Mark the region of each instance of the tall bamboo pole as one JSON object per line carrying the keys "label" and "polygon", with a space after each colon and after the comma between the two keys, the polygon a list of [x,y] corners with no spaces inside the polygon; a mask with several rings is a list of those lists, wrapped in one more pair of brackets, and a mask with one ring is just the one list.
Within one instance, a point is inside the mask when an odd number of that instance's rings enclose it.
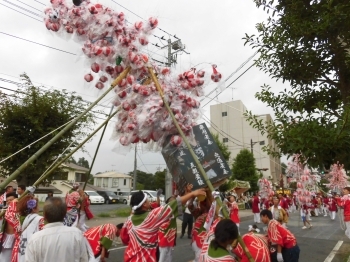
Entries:
{"label": "tall bamboo pole", "polygon": [[[105,131],[107,127],[108,121],[104,123],[104,128],[103,130],[100,138],[92,161],[88,172],[86,175],[86,180],[83,187],[83,191],[85,190],[87,183],[93,167],[94,165],[95,160],[100,147],[100,145],[104,136]],[[110,116],[111,116],[114,106],[112,105],[109,115]],[[117,110],[116,112],[118,112]]]}
{"label": "tall bamboo pole", "polygon": [[[35,187],[41,184],[42,181],[44,180],[57,168],[68,159],[77,151],[87,142],[104,126],[106,126],[108,122],[119,110],[119,109],[114,112],[115,113],[110,114],[108,118],[96,129],[73,150],[66,156],[58,162],[50,169],[48,170],[40,176],[40,178],[32,185],[35,186]],[[27,195],[29,191],[27,189],[19,198],[18,200],[22,199],[25,195]],[[4,215],[5,211],[4,211],[0,213],[0,218]]]}
{"label": "tall bamboo pole", "polygon": [[54,143],[61,137],[87,113],[101,100],[123,79],[124,79],[130,70],[130,67],[128,67],[112,82],[111,87],[107,90],[102,95],[77,117],[63,129],[49,141],[40,149],[33,155],[14,172],[7,178],[6,178],[4,182],[0,184],[0,191],[1,191],[13,180],[29,165],[35,160],[43,153]]}
{"label": "tall bamboo pole", "polygon": [[[150,66],[148,70],[152,80],[154,82],[157,89],[160,95],[167,110],[173,121],[173,122],[186,145],[197,167],[205,181],[208,187],[211,191],[214,191],[214,188],[211,183],[206,173],[198,159],[187,139],[180,127],[168,103],[164,97],[164,95],[163,91],[153,70]],[[238,239],[238,240],[248,258],[250,262],[254,262],[254,261],[251,255],[243,241],[240,235],[239,234]],[[223,205],[221,198],[216,198],[216,202],[221,208]],[[222,208],[223,215],[227,218],[229,218],[228,214],[225,208]]]}

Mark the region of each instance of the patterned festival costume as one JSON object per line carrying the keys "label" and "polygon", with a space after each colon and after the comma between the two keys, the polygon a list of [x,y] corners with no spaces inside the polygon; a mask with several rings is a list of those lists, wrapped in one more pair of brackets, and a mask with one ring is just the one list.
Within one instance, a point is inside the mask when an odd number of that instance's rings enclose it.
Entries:
{"label": "patterned festival costume", "polygon": [[124,254],[124,262],[154,262],[157,260],[156,255],[158,239],[158,233],[160,226],[174,215],[176,217],[178,213],[182,213],[182,209],[180,199],[172,201],[168,204],[152,210],[152,211],[141,214],[131,215],[126,221],[121,231],[120,237],[124,244],[128,245]]}
{"label": "patterned festival costume", "polygon": [[297,245],[296,239],[292,233],[287,229],[282,226],[278,221],[274,220],[270,220],[270,221],[267,228],[268,238],[272,245],[280,245],[282,248],[282,254],[285,262],[286,261],[291,261],[286,259],[286,257],[293,257],[293,261],[298,261],[300,251],[298,246]]}
{"label": "patterned festival costume", "polygon": [[207,232],[204,226],[206,220],[207,214],[208,213],[203,213],[197,218],[194,224],[194,227],[192,231],[192,248],[195,253],[195,260],[193,261],[198,261],[198,259],[200,255],[204,240],[207,234]]}
{"label": "patterned festival costume", "polygon": [[176,236],[177,228],[176,217],[173,216],[171,219],[161,225],[158,232],[158,243],[160,251],[160,257],[159,262],[165,261],[169,261],[170,262],[172,259],[172,249],[175,245],[176,241]]}
{"label": "patterned festival costume", "polygon": [[347,195],[346,195],[341,198],[337,198],[337,203],[340,207],[344,209],[344,220],[346,227],[345,235],[349,238],[350,238],[350,194],[349,194]]}
{"label": "patterned festival costume", "polygon": [[104,224],[99,226],[93,227],[89,229],[83,234],[84,236],[87,240],[90,246],[94,256],[96,258],[100,256],[102,251],[102,246],[107,250],[112,246],[113,240],[114,240],[116,236],[117,230],[116,226],[112,224]]}
{"label": "patterned festival costume", "polygon": [[[264,235],[258,234],[251,232],[248,233],[242,236],[243,241],[247,247],[254,261],[265,262],[270,262],[271,260],[270,255],[270,251],[268,245],[268,239]],[[241,259],[240,262],[249,262],[249,260],[240,244],[239,243],[235,249],[233,249],[233,253],[239,258]]]}
{"label": "patterned festival costume", "polygon": [[69,226],[75,226],[78,222],[78,208],[79,210],[81,200],[80,197],[79,193],[77,191],[73,191],[69,193],[67,193],[66,197],[67,213],[64,219],[64,225]]}
{"label": "patterned festival costume", "polygon": [[229,203],[230,219],[239,227],[240,220],[239,215],[239,209],[238,205],[236,201],[235,201],[231,203]]}
{"label": "patterned festival costume", "polygon": [[236,261],[229,253],[226,249],[220,247],[215,250],[211,243],[207,243],[203,244],[202,250],[199,261],[202,262],[236,262]]}

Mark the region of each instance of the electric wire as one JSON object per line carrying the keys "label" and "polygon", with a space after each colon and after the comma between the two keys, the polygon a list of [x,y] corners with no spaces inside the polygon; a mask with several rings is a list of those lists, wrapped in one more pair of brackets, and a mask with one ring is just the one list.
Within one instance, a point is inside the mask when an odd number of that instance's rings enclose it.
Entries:
{"label": "electric wire", "polygon": [[19,2],[34,9],[40,12],[42,12],[42,10],[40,10],[34,7],[23,2],[19,0],[16,0]]}
{"label": "electric wire", "polygon": [[8,2],[7,3],[12,5],[29,13],[36,16],[41,17],[43,17],[35,12],[29,10],[25,8],[15,4],[16,3],[11,2],[7,0],[3,0],[4,2]]}
{"label": "electric wire", "polygon": [[42,21],[38,19],[28,15],[17,10],[1,3],[0,4],[1,5],[2,5],[8,8],[21,14],[31,18],[37,21],[42,22]]}

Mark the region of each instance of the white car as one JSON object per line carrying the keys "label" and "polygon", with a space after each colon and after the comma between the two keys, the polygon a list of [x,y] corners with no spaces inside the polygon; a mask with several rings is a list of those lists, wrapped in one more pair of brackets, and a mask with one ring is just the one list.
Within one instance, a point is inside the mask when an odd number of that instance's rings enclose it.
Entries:
{"label": "white car", "polygon": [[[153,202],[157,201],[157,191],[151,190],[142,190],[146,195],[147,193],[148,199],[149,201]],[[160,204],[161,206],[165,204],[165,200],[164,195],[161,195],[160,198]],[[140,190],[134,190],[136,191],[131,191],[129,198],[127,201],[127,204],[130,205],[130,201],[132,194],[139,191]]]}
{"label": "white car", "polygon": [[93,204],[104,204],[105,200],[105,199],[96,192],[94,191],[85,191],[85,192],[89,197],[90,203]]}

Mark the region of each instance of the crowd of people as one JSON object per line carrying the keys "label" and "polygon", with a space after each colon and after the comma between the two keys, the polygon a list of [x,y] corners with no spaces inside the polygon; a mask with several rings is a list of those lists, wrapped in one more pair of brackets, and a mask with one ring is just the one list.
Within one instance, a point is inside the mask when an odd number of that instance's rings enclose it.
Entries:
{"label": "crowd of people", "polygon": [[[239,228],[240,224],[239,209],[236,195],[231,194],[224,196],[206,189],[192,190],[192,185],[187,185],[182,196],[174,195],[167,199],[164,205],[160,205],[159,196],[162,192],[158,192],[158,203],[151,203],[143,190],[133,194],[130,202],[132,212],[125,222],[117,225],[109,224],[88,228],[84,220],[91,217],[88,198],[78,184],[74,184],[64,199],[48,195],[43,208],[43,216],[39,215],[38,200],[32,191],[25,195],[26,186],[18,186],[16,193],[11,185],[6,188],[6,192],[0,196],[0,200],[4,205],[2,227],[0,238],[0,261],[18,262],[75,261],[104,262],[115,238],[119,236],[126,247],[124,254],[124,262],[148,261],[171,262],[173,249],[176,245],[177,217],[183,215],[183,222],[180,238],[184,237],[187,229],[187,235],[191,240],[195,262],[237,261],[246,262],[251,257],[254,261],[265,262],[298,262],[300,251],[295,237],[287,228],[289,213],[300,210],[305,226],[312,227],[308,217],[311,211],[317,216],[323,214],[332,216],[333,204],[338,208],[344,208],[344,218],[347,228],[346,235],[350,238],[350,187],[344,188],[344,196],[341,198],[335,195],[324,197],[317,195],[309,205],[297,205],[293,198],[279,194],[268,199],[261,199],[257,193],[251,198],[251,203],[255,224],[249,227],[249,232],[240,237]],[[261,234],[258,228],[259,223],[266,224],[266,234]],[[217,205],[217,198],[222,198],[223,205]]]}

